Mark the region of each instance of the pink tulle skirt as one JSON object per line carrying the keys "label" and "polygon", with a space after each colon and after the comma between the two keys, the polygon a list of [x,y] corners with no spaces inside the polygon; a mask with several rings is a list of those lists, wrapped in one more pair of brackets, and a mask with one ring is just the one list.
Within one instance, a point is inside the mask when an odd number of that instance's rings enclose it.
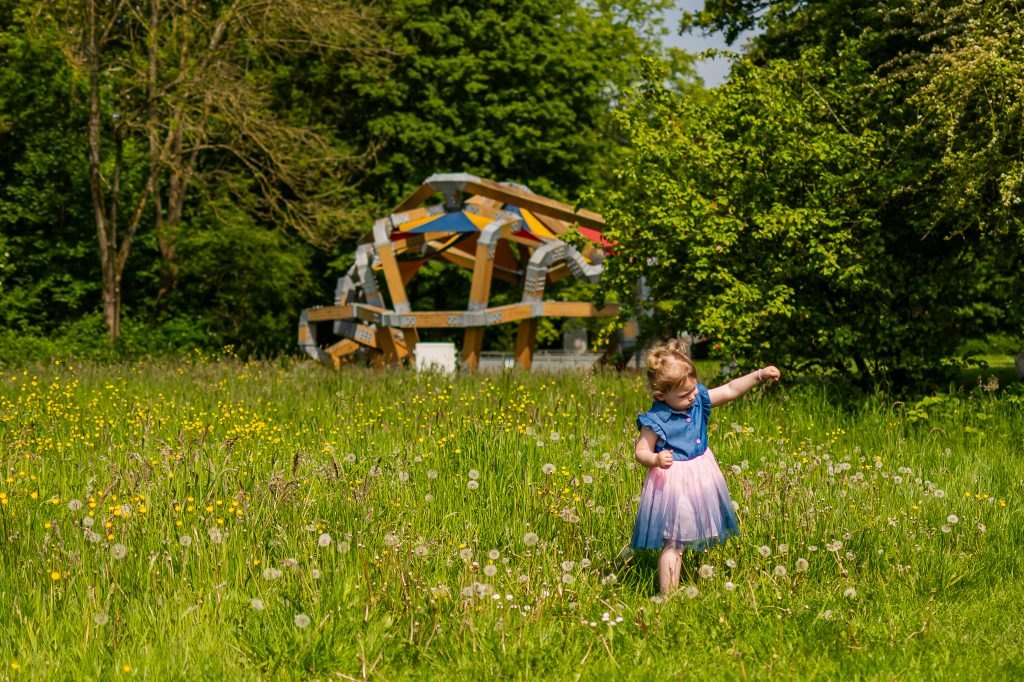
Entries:
{"label": "pink tulle skirt", "polygon": [[644,482],[631,542],[632,548],[671,548],[703,550],[739,534],[737,519],[724,477],[712,452],[708,449],[701,455],[690,460],[674,461],[669,469],[651,468]]}

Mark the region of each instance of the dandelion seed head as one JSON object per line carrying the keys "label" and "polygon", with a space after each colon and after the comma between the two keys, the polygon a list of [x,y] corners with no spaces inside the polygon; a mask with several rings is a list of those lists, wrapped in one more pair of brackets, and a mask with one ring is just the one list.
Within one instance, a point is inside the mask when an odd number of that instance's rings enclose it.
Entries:
{"label": "dandelion seed head", "polygon": [[783,543],[778,546],[778,550],[781,555],[784,555],[788,553],[788,544]]}
{"label": "dandelion seed head", "polygon": [[485,576],[492,577],[497,574],[497,567],[493,564],[489,564],[484,567],[483,572]]}
{"label": "dandelion seed head", "polygon": [[734,559],[730,558],[728,558],[725,563],[727,567],[731,569],[735,569],[737,567],[737,563]]}
{"label": "dandelion seed head", "polygon": [[773,572],[776,577],[786,577],[787,571],[785,567],[781,565],[776,565]]}
{"label": "dandelion seed head", "polygon": [[179,545],[186,548],[191,546],[192,542],[192,536],[184,535],[179,538]]}
{"label": "dandelion seed head", "polygon": [[472,550],[469,548],[462,548],[459,553],[460,558],[464,561],[470,561],[472,558]]}
{"label": "dandelion seed head", "polygon": [[701,578],[706,580],[710,579],[714,576],[715,570],[715,566],[708,564],[702,564],[699,569],[699,574]]}
{"label": "dandelion seed head", "polygon": [[766,558],[770,556],[771,552],[770,547],[762,545],[756,550],[760,556]]}
{"label": "dandelion seed head", "polygon": [[427,471],[427,478],[432,480],[437,478],[438,474],[439,473],[435,470],[431,469]]}
{"label": "dandelion seed head", "polygon": [[806,572],[809,568],[809,562],[804,558],[798,558],[796,562],[796,570],[799,572]]}
{"label": "dandelion seed head", "polygon": [[479,482],[476,480],[472,480],[472,479],[467,482],[467,488],[470,490],[477,490],[479,487]]}
{"label": "dandelion seed head", "polygon": [[842,541],[837,540],[833,540],[826,544],[826,549],[831,552],[838,552],[842,549],[843,545]]}
{"label": "dandelion seed head", "polygon": [[570,560],[566,560],[561,562],[561,568],[564,572],[568,572],[573,570],[575,566],[574,562]]}
{"label": "dandelion seed head", "polygon": [[93,622],[97,625],[101,626],[107,624],[109,621],[109,615],[104,612],[99,612],[93,615]]}
{"label": "dandelion seed head", "polygon": [[87,516],[82,519],[82,525],[87,528],[91,528],[95,522],[95,518]]}
{"label": "dandelion seed head", "polygon": [[950,514],[947,518],[947,522],[951,525],[955,525],[959,520],[956,514]]}
{"label": "dandelion seed head", "polygon": [[118,543],[111,546],[110,550],[110,554],[113,558],[117,560],[121,560],[125,558],[127,554],[127,549],[125,545],[120,543]]}
{"label": "dandelion seed head", "polygon": [[303,613],[295,614],[294,623],[297,628],[303,629],[307,628],[311,624],[311,620],[309,616]]}
{"label": "dandelion seed head", "polygon": [[68,502],[67,506],[70,511],[75,512],[79,511],[82,508],[83,504],[80,499],[73,499]]}
{"label": "dandelion seed head", "polygon": [[271,581],[280,579],[283,575],[283,573],[280,569],[273,567],[266,567],[262,572],[262,577],[266,580]]}
{"label": "dandelion seed head", "polygon": [[413,551],[415,555],[422,558],[427,556],[428,550],[426,546],[422,544],[418,544]]}
{"label": "dandelion seed head", "polygon": [[853,599],[857,596],[857,592],[855,588],[849,587],[844,591],[843,596],[848,599]]}
{"label": "dandelion seed head", "polygon": [[327,533],[322,533],[318,538],[317,543],[319,547],[324,548],[328,547],[331,544],[332,540],[331,536]]}
{"label": "dandelion seed head", "polygon": [[523,537],[523,541],[526,546],[535,546],[539,541],[539,537],[536,533],[532,532],[526,532]]}
{"label": "dandelion seed head", "polygon": [[389,547],[397,547],[400,543],[400,539],[398,535],[394,533],[386,533],[383,539],[384,543]]}
{"label": "dandelion seed head", "polygon": [[265,604],[261,599],[257,598],[253,598],[249,600],[249,605],[252,610],[259,612],[265,611]]}
{"label": "dandelion seed head", "polygon": [[593,479],[592,476],[588,475],[584,475],[582,479],[584,484],[588,484],[588,485],[593,483]]}
{"label": "dandelion seed head", "polygon": [[564,573],[561,578],[562,583],[567,584],[571,584],[575,581],[575,577],[569,573]]}
{"label": "dandelion seed head", "polygon": [[692,585],[688,585],[684,590],[685,596],[691,599],[695,598],[699,595],[699,591],[697,587]]}
{"label": "dandelion seed head", "polygon": [[208,535],[211,542],[215,544],[219,544],[223,542],[224,538],[224,534],[219,528],[215,527],[211,527],[208,531]]}
{"label": "dandelion seed head", "polygon": [[546,475],[552,475],[556,470],[555,466],[551,463],[547,463],[542,466],[542,472]]}
{"label": "dandelion seed head", "polygon": [[349,552],[350,548],[350,543],[344,540],[339,542],[337,546],[337,551],[343,554]]}
{"label": "dandelion seed head", "polygon": [[941,532],[945,534],[947,534],[951,533],[952,529],[950,525],[944,524],[941,528]]}
{"label": "dandelion seed head", "polygon": [[477,480],[478,479],[480,475],[479,471],[475,469],[471,469],[468,473],[468,477],[473,480]]}
{"label": "dandelion seed head", "polygon": [[496,549],[491,549],[488,553],[488,558],[494,561],[498,560],[500,557],[500,551]]}

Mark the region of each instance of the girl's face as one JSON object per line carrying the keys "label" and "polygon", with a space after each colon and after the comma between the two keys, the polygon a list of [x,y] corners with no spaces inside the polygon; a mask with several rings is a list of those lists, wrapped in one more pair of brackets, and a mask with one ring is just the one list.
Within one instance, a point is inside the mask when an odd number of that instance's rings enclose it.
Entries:
{"label": "girl's face", "polygon": [[691,378],[678,387],[665,392],[657,391],[653,395],[675,411],[684,411],[690,408],[693,404],[697,395],[697,379]]}

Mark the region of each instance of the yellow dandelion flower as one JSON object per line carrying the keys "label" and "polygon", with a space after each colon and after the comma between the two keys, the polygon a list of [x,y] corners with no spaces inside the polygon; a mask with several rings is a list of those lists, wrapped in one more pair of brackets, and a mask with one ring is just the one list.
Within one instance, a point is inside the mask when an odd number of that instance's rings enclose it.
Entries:
{"label": "yellow dandelion flower", "polygon": [[122,671],[125,673],[130,673],[132,669],[130,665],[125,663],[122,667]]}
{"label": "yellow dandelion flower", "polygon": [[55,581],[59,581],[60,580],[62,576],[60,572],[58,571],[52,571],[50,574],[51,580]]}

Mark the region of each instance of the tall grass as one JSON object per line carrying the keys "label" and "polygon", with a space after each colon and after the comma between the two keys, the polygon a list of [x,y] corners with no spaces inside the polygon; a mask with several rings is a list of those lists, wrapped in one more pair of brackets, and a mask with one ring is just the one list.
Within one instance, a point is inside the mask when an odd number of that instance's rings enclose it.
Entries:
{"label": "tall grass", "polygon": [[635,414],[650,406],[638,377],[611,374],[443,376],[350,369],[336,373],[311,364],[253,364],[199,357],[175,363],[8,369],[0,376],[0,532],[0,660],[11,679],[151,678],[516,679],[806,678],[1013,678],[1024,674],[1021,559],[1024,420],[1021,391],[984,387],[904,405],[879,396],[840,403],[821,386],[784,383],[713,411],[710,439],[739,509],[742,537],[705,554],[688,556],[681,590],[669,596],[656,594],[656,556],[626,550],[644,471],[632,459]]}

